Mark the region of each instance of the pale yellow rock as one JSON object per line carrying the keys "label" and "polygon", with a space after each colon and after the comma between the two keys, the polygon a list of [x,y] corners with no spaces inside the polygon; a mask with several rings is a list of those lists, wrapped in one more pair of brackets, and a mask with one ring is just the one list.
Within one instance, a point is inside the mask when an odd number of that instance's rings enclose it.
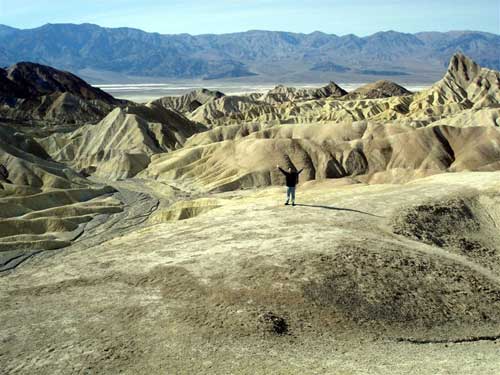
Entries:
{"label": "pale yellow rock", "polygon": [[98,177],[115,179],[132,177],[145,168],[150,163],[150,157],[154,154],[179,148],[185,142],[186,138],[196,132],[198,127],[181,116],[159,107],[150,105],[132,107],[128,109],[117,108],[96,125],[86,125],[69,134],[55,134],[39,141],[53,158],[60,162],[66,163],[77,170],[83,170]]}
{"label": "pale yellow rock", "polygon": [[[497,335],[499,324],[500,261],[499,256],[500,172],[464,172],[435,175],[402,185],[347,185],[341,180],[316,181],[298,187],[298,207],[283,207],[284,189],[277,187],[220,194],[212,197],[219,207],[192,218],[154,225],[105,242],[84,251],[74,249],[28,263],[10,275],[0,278],[1,337],[9,337],[9,350],[3,353],[4,369],[25,368],[39,372],[60,372],[69,366],[65,356],[97,372],[112,373],[124,368],[131,373],[270,373],[313,373],[428,374],[442,372],[476,374],[494,374],[499,364],[497,343],[480,338]],[[286,334],[278,334],[279,322],[286,323]],[[421,340],[422,346],[404,340]]]}

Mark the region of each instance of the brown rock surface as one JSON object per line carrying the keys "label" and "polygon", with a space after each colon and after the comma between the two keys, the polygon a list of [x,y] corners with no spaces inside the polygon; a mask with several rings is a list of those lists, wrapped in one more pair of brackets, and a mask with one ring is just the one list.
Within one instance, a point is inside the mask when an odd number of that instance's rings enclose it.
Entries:
{"label": "brown rock surface", "polygon": [[123,101],[118,100],[101,90],[93,87],[73,74],[42,65],[26,62],[22,62],[5,69],[0,69],[0,118],[3,118],[25,122],[42,121],[46,123],[55,123],[59,122],[76,123],[95,122],[101,119],[116,106],[123,105]]}

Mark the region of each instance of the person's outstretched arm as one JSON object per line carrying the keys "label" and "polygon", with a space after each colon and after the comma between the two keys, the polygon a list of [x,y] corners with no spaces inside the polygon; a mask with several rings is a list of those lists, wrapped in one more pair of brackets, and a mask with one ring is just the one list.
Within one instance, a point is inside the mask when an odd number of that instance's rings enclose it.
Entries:
{"label": "person's outstretched arm", "polygon": [[296,173],[300,174],[303,170],[305,168],[303,168],[301,169]]}
{"label": "person's outstretched arm", "polygon": [[287,173],[287,172],[282,169],[278,164],[277,167],[285,176]]}

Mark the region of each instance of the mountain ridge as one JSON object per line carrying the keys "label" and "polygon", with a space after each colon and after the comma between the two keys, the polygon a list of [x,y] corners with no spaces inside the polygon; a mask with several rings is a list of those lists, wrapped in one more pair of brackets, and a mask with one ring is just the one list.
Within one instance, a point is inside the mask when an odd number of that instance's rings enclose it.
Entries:
{"label": "mountain ridge", "polygon": [[143,30],[139,28],[123,26],[117,27],[109,27],[89,22],[79,23],[52,23],[48,22],[40,26],[29,28],[20,28],[0,23],[0,30],[5,29],[20,31],[34,30],[49,26],[92,26],[100,29],[119,30],[134,30],[149,34],[155,34],[165,36],[190,36],[194,37],[201,36],[219,36],[257,32],[282,33],[287,33],[299,35],[323,35],[341,37],[354,36],[358,38],[362,38],[382,33],[393,33],[413,35],[417,36],[425,34],[439,34],[441,35],[452,34],[475,33],[488,34],[492,36],[499,36],[497,34],[487,31],[468,29],[443,31],[425,30],[413,33],[399,31],[392,29],[382,30],[371,34],[363,35],[359,35],[351,33],[345,34],[328,33],[320,30],[316,30],[308,33],[306,32],[297,32],[282,30],[250,29],[243,31],[239,31],[223,33],[203,33],[199,34],[183,33],[171,33],[151,32]]}
{"label": "mountain ridge", "polygon": [[389,30],[362,37],[351,34],[341,36],[319,32],[309,34],[280,31],[252,30],[244,32],[221,34],[202,34],[198,35],[149,33],[135,28],[107,28],[92,24],[48,24],[32,29],[18,29],[0,24],[0,65],[9,65],[18,61],[30,61],[53,66],[59,69],[68,70],[93,81],[92,74],[87,71],[113,72],[132,77],[158,77],[172,79],[261,79],[318,81],[350,79],[370,80],[374,77],[388,78],[394,76],[413,81],[433,81],[444,72],[451,56],[457,51],[462,51],[484,66],[500,70],[500,60],[495,52],[500,45],[500,36],[493,33],[474,31],[426,32],[411,34]]}

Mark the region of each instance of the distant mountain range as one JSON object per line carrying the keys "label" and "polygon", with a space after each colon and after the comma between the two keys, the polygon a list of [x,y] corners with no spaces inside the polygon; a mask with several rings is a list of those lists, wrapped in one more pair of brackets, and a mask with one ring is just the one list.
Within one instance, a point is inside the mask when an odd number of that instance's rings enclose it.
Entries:
{"label": "distant mountain range", "polygon": [[20,61],[29,61],[53,66],[57,68],[71,71],[93,82],[122,82],[130,77],[157,79],[241,79],[259,81],[319,82],[334,79],[338,81],[370,81],[381,78],[388,78],[406,82],[431,82],[442,76],[450,58],[456,51],[462,51],[483,66],[500,70],[500,35],[476,31],[428,32],[409,34],[392,31],[381,32],[365,37],[350,35],[340,36],[316,32],[309,34],[267,31],[255,31],[218,35],[164,35],[128,28],[105,28],[90,24],[48,24],[38,28],[22,30],[0,24],[0,65],[7,66]]}

